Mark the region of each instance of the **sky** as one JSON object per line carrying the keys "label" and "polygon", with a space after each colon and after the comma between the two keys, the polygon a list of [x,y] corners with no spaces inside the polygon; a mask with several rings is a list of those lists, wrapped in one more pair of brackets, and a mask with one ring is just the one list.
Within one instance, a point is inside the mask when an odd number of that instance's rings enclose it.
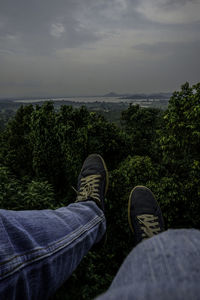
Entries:
{"label": "sky", "polygon": [[0,0],[0,98],[7,97],[31,97],[93,95],[101,95],[109,92],[126,93],[172,92],[179,89],[182,84],[188,80],[191,85],[200,82],[200,0],[16,0]]}

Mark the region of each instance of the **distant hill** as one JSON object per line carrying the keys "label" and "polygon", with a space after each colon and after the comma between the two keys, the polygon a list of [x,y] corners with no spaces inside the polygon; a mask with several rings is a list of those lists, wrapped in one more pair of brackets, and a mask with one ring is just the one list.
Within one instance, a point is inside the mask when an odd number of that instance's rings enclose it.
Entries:
{"label": "distant hill", "polygon": [[118,97],[122,95],[119,95],[113,92],[111,92],[102,96],[105,97]]}
{"label": "distant hill", "polygon": [[121,98],[123,99],[161,99],[165,100],[164,99],[168,100],[172,95],[172,93],[154,93],[150,94],[138,94],[129,95],[127,96]]}
{"label": "distant hill", "polygon": [[172,93],[162,93],[164,92],[158,93],[154,93],[146,94],[142,93],[132,94],[118,94],[114,92],[110,92],[110,93],[103,95],[103,97],[118,97],[122,99],[159,99],[168,100],[172,95]]}

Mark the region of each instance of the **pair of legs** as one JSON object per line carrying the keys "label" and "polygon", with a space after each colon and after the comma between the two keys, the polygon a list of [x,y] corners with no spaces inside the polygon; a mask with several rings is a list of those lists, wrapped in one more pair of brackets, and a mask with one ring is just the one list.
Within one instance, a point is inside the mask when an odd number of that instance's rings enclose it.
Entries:
{"label": "pair of legs", "polygon": [[[108,178],[106,166],[102,158],[97,155],[91,155],[85,161],[78,180],[77,197],[76,202],[68,206],[55,210],[29,211],[14,211],[0,210],[0,299],[46,299],[54,293],[76,268],[81,260],[94,245],[98,245],[105,238],[106,230],[106,222],[104,212],[104,198],[108,185]],[[164,232],[156,235],[164,229],[161,211],[153,195],[146,187],[136,187],[130,194],[128,210],[129,223],[134,235],[134,240],[137,245],[131,252],[122,265],[108,291],[97,299],[155,299],[155,296],[159,299],[199,299],[200,289],[198,284],[200,272],[200,233],[196,230],[177,230]]]}

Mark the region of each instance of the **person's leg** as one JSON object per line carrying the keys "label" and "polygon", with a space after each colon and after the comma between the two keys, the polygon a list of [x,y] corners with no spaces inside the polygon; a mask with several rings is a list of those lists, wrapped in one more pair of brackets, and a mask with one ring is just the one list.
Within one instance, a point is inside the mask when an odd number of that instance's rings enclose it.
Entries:
{"label": "person's leg", "polygon": [[184,300],[193,299],[191,300],[200,299],[200,286],[199,282],[200,274],[200,231],[193,229],[183,229],[179,230],[169,230],[155,236],[137,245],[131,252],[125,260],[118,272],[107,292],[96,299],[101,300],[141,300],[153,300],[157,299],[166,300],[172,300],[177,299]]}
{"label": "person's leg", "polygon": [[90,250],[92,246],[100,241],[105,234],[106,226],[105,218],[103,210],[103,204],[105,193],[107,189],[107,171],[104,162],[100,156],[93,155],[88,157],[85,161],[78,180],[77,198],[77,202],[56,210],[28,211],[14,211],[0,210],[0,300],[21,299],[46,299],[55,292],[58,287],[68,278],[84,256]]}
{"label": "person's leg", "polygon": [[131,252],[125,260],[113,281],[108,291],[103,295],[98,298],[98,300],[111,299],[120,299],[127,300],[142,299],[146,300],[155,299],[199,299],[200,291],[199,279],[200,273],[200,231],[194,230],[171,230],[161,233],[164,229],[164,224],[160,208],[152,192],[146,187],[139,186],[133,189],[130,194],[128,206],[128,219],[131,230],[134,235],[134,240],[133,244],[137,245]]}
{"label": "person's leg", "polygon": [[29,211],[12,211],[0,210],[0,299],[45,299],[50,295],[68,278],[84,256],[96,242],[100,240],[105,232],[106,227],[104,214],[92,200],[84,203],[75,203],[65,207],[55,210]]}

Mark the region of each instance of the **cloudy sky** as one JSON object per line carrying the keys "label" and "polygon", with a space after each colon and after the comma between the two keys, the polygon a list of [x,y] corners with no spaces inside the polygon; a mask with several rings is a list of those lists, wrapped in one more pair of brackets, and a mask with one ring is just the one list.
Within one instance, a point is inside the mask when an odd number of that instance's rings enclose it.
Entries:
{"label": "cloudy sky", "polygon": [[200,0],[0,0],[0,97],[47,96],[87,95],[103,94],[112,91],[123,93],[173,91],[187,80],[192,84],[200,82]]}

